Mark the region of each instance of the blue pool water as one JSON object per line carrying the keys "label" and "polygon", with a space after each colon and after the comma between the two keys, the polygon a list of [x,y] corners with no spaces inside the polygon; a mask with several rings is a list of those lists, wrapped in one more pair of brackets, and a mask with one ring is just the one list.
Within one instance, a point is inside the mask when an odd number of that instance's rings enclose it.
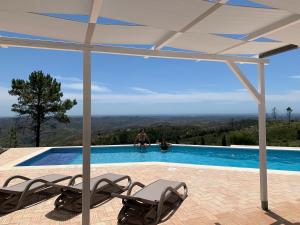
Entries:
{"label": "blue pool water", "polygon": [[[254,168],[258,168],[259,164],[258,157],[258,150],[251,150],[231,148],[209,147],[177,146],[172,146],[169,151],[165,153],[161,153],[158,146],[152,146],[147,148],[145,152],[140,152],[138,149],[131,146],[119,146],[115,147],[92,147],[91,158],[91,163],[94,164],[117,163],[130,162],[166,162],[192,164],[235,167]],[[53,148],[17,165],[20,166],[58,165],[82,164],[82,150],[79,148]],[[283,170],[300,171],[300,151],[274,150],[268,150],[267,160],[269,169]]]}

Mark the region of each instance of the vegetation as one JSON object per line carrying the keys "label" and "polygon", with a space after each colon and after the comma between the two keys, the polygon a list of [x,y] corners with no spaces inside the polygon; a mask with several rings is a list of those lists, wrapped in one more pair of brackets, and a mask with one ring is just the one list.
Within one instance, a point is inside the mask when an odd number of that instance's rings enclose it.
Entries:
{"label": "vegetation", "polygon": [[9,133],[9,147],[16,147],[17,145],[17,132],[15,127],[11,127],[13,128],[10,128]]}
{"label": "vegetation", "polygon": [[[82,135],[82,117],[73,117],[69,118],[65,113],[78,103],[74,100],[62,100],[63,94],[61,90],[61,83],[58,82],[48,74],[46,75],[41,71],[34,71],[29,76],[28,80],[17,79],[13,79],[11,85],[10,95],[17,96],[17,103],[13,104],[11,110],[19,115],[15,118],[0,118],[0,146],[6,147],[29,146],[46,146],[81,145]],[[92,118],[92,145],[132,144],[140,129],[144,128],[151,142],[154,143],[164,138],[170,143],[185,144],[208,145],[258,145],[258,122],[256,116],[233,116],[225,116],[144,116],[96,117]],[[270,119],[267,123],[267,145],[276,146],[300,146],[300,123],[294,115],[292,121],[292,114],[293,110],[290,106],[286,108],[287,117],[281,118],[277,114],[277,108],[273,106]]]}
{"label": "vegetation", "polygon": [[18,102],[12,105],[12,111],[17,113],[21,117],[29,117],[30,127],[34,132],[35,136],[35,146],[40,146],[40,141],[41,127],[44,123],[50,119],[55,119],[60,122],[69,123],[70,121],[68,117],[65,113],[77,104],[76,100],[69,100],[71,99],[62,100],[63,94],[61,91],[61,84],[54,79],[48,74],[46,75],[41,71],[33,71],[29,76],[28,80],[16,79],[12,79],[11,89],[8,94],[18,97]]}
{"label": "vegetation", "polygon": [[275,120],[277,119],[277,109],[278,108],[274,107],[272,109],[272,119]]}
{"label": "vegetation", "polygon": [[[206,128],[204,129],[198,126],[173,126],[169,125],[149,127],[145,129],[146,132],[153,143],[157,141],[162,137],[166,138],[168,142],[175,143],[195,144],[204,145],[220,145],[224,146],[229,145],[258,145],[258,129],[256,120],[242,120],[234,122],[233,126],[229,122],[228,125],[221,128]],[[285,121],[267,121],[267,144],[271,146],[300,146],[300,122],[296,121],[289,123]],[[96,137],[93,138],[93,143],[101,145],[110,144],[128,144],[133,143],[134,138],[140,128],[131,128],[129,129],[120,129],[109,132],[99,132]]]}
{"label": "vegetation", "polygon": [[[109,117],[92,117],[92,145],[120,144],[132,144],[135,137],[143,126],[153,144],[163,137],[170,143],[211,145],[258,145],[258,122],[256,117],[241,117],[235,116],[234,120],[228,116],[213,116],[209,117],[199,116],[149,116],[145,117],[131,116]],[[82,129],[82,117],[70,117],[70,124],[61,123],[53,118],[43,125],[43,129],[41,133],[41,146],[81,145]],[[278,117],[275,121],[271,116],[267,123],[267,144],[274,146],[300,146],[300,121],[295,113],[289,124],[288,117]],[[23,125],[30,122],[23,118],[14,119],[10,118],[0,118],[0,146],[7,147],[13,146],[15,142],[17,146],[31,146],[35,143],[31,133],[24,129]],[[15,130],[10,128],[16,128]]]}
{"label": "vegetation", "polygon": [[[166,138],[168,142],[175,143],[195,144],[208,145],[218,145],[241,144],[256,144],[257,131],[255,135],[250,136],[247,134],[240,135],[238,131],[248,128],[250,126],[256,126],[256,120],[242,120],[233,123],[229,122],[220,127],[217,126],[213,127],[205,127],[194,125],[182,125],[178,126],[172,125],[161,125],[151,126],[144,129],[150,139],[152,144],[158,141],[162,138]],[[110,132],[98,132],[96,137],[93,138],[93,142],[98,145],[115,144],[128,144],[133,143],[133,141],[140,128],[133,127],[133,128],[122,129],[118,129]],[[229,135],[229,142],[227,143],[226,135]]]}
{"label": "vegetation", "polygon": [[223,135],[222,140],[222,146],[227,146],[227,144],[226,135]]}
{"label": "vegetation", "polygon": [[293,111],[291,107],[289,107],[286,109],[288,118],[289,126],[291,122],[291,117],[292,111]]}

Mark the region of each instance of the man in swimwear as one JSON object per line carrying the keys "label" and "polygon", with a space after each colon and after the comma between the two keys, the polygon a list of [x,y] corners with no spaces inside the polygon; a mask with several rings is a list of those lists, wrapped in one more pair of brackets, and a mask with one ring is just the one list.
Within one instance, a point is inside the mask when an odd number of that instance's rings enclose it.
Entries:
{"label": "man in swimwear", "polygon": [[134,143],[134,145],[139,144],[140,147],[146,147],[150,145],[150,142],[148,137],[144,130],[145,129],[141,129],[140,133],[136,136]]}
{"label": "man in swimwear", "polygon": [[162,152],[166,152],[168,149],[170,145],[169,142],[168,144],[165,138],[162,138],[160,144],[159,144],[161,151]]}

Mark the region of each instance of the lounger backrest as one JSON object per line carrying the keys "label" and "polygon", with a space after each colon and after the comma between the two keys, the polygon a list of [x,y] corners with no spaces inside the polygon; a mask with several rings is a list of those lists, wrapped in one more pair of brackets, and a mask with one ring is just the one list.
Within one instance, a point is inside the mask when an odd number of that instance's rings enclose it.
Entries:
{"label": "lounger backrest", "polygon": [[[23,192],[26,187],[32,180],[27,180],[29,181],[24,181],[20,183],[7,187],[0,188],[1,192],[13,193],[11,192]],[[56,183],[67,179],[71,177],[63,175],[57,174],[49,174],[51,175],[47,175],[35,178],[36,179],[42,179],[52,183]],[[29,191],[38,188],[43,187],[45,184],[41,182],[36,182],[30,187]]]}
{"label": "lounger backrest", "polygon": [[[91,191],[96,183],[100,180],[105,178],[115,183],[119,181],[124,178],[124,175],[116,174],[112,173],[108,173],[90,179],[90,187]],[[72,188],[80,190],[82,190],[82,183],[75,184],[77,185],[72,186]],[[103,187],[108,184],[105,182],[103,182],[99,184],[98,189],[102,188]]]}
{"label": "lounger backrest", "polygon": [[133,197],[135,197],[148,200],[151,201],[160,201],[161,194],[162,194],[164,190],[168,187],[171,187],[175,189],[176,190],[180,188],[182,183],[181,182],[166,180],[160,179],[146,186],[142,189],[134,194]]}

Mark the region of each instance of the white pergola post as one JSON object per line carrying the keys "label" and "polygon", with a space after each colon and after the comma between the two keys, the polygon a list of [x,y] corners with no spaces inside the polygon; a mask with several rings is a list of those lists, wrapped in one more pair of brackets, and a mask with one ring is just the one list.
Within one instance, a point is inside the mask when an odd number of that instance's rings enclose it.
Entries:
{"label": "white pergola post", "polygon": [[90,225],[90,163],[91,141],[91,52],[88,50],[84,50],[83,53],[83,134],[82,138],[83,142],[83,163],[82,167],[83,177],[83,182],[82,203],[82,225]]}
{"label": "white pergola post", "polygon": [[261,205],[262,209],[267,211],[268,209],[268,197],[267,178],[266,151],[266,116],[265,95],[265,82],[264,67],[264,63],[260,63],[258,64],[259,74],[259,86],[260,100],[258,105],[259,115],[259,151],[260,173],[260,191]]}
{"label": "white pergola post", "polygon": [[103,0],[93,0],[92,5],[90,11],[90,15],[84,43],[86,44],[83,51],[83,63],[84,61],[83,69],[84,73],[83,86],[83,144],[83,179],[82,202],[82,225],[90,225],[90,165],[91,143],[91,50],[90,48],[92,39],[97,21],[98,16],[99,16]]}
{"label": "white pergola post", "polygon": [[265,89],[264,66],[264,62],[257,63],[259,70],[259,85],[258,92],[256,89],[243,74],[236,64],[233,62],[228,61],[227,64],[232,71],[248,91],[253,98],[258,104],[259,118],[259,149],[260,181],[260,189],[261,209],[268,211],[268,201],[267,180],[267,176],[266,155],[266,124],[265,93]]}

